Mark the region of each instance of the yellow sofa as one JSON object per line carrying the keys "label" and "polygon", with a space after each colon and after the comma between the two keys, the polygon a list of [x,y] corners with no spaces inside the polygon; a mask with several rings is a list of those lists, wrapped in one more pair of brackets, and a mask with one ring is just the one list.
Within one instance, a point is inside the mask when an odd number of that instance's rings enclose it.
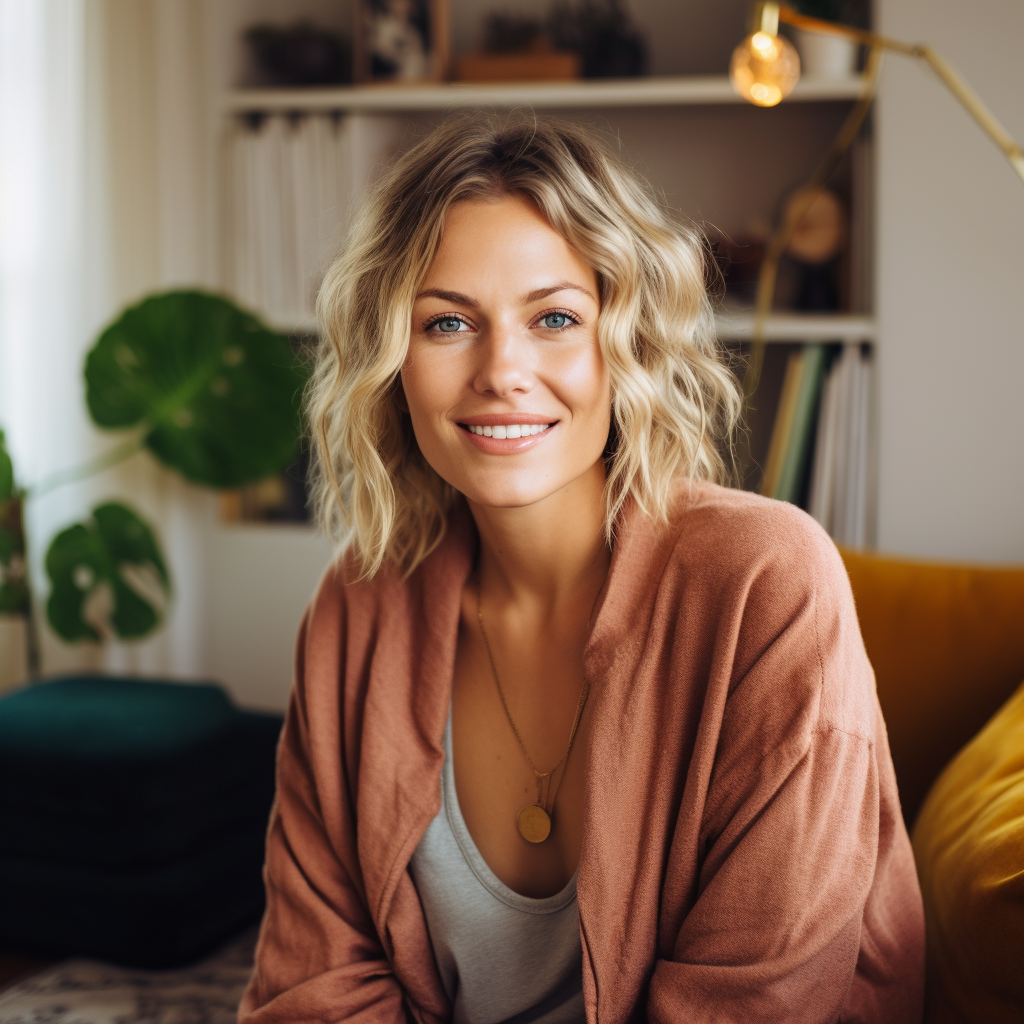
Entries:
{"label": "yellow sofa", "polygon": [[1024,686],[1024,569],[994,569],[900,561],[847,551],[843,555],[851,581],[867,652],[874,667],[906,819],[915,826],[913,836],[928,928],[928,1024],[1007,1024],[1024,1022]]}

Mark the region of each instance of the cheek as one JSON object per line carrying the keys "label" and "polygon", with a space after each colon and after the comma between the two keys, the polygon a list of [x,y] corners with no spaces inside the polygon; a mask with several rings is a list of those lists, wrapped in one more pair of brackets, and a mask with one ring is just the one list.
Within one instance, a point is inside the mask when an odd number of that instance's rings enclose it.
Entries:
{"label": "cheek", "polygon": [[430,354],[411,345],[408,354],[400,372],[400,377],[409,413],[415,424],[423,424],[429,421],[443,405],[445,388],[449,375],[439,370],[436,359],[431,359]]}
{"label": "cheek", "polygon": [[611,400],[610,377],[607,367],[599,351],[593,348],[578,355],[561,366],[557,375],[564,403],[573,411],[574,416],[598,423],[609,421]]}

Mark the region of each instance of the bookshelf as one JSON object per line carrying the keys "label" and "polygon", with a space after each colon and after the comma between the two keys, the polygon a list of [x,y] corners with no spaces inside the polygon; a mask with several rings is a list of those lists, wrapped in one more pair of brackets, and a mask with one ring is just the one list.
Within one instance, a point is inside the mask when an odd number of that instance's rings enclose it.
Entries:
{"label": "bookshelf", "polygon": [[[726,75],[668,75],[634,79],[539,83],[387,85],[302,89],[233,88],[222,93],[219,111],[225,130],[225,177],[241,187],[225,191],[222,259],[226,287],[283,331],[296,336],[316,333],[311,303],[320,272],[341,243],[343,231],[361,195],[391,159],[451,113],[474,109],[537,108],[593,127],[650,181],[666,205],[686,218],[726,235],[742,234],[750,220],[775,221],[782,197],[808,177],[864,84],[859,76],[838,80],[803,79],[787,105],[767,111],[751,108],[733,91]],[[835,500],[818,501],[819,507],[839,510],[819,517],[840,541],[859,547],[870,542],[874,471],[870,435],[876,331],[869,288],[872,227],[870,150],[846,168],[845,192],[850,206],[850,243],[846,271],[851,282],[844,313],[773,312],[763,334],[774,354],[767,364],[775,376],[760,395],[758,471],[747,483],[757,488],[761,466],[768,482],[771,450],[796,446],[804,454],[797,472],[780,449],[774,461],[785,469],[777,495],[809,506],[814,493],[838,489]],[[853,481],[821,484],[813,455],[817,409],[831,386],[833,412],[829,437],[837,480],[846,473]],[[717,313],[719,337],[742,354],[753,335],[753,312],[730,303]],[[785,395],[799,391],[803,363],[818,365],[816,392],[791,416],[793,439],[775,437]],[[282,203],[296,221],[318,225],[289,239],[287,225],[239,229],[248,216],[264,217],[290,189],[293,198]],[[324,164],[308,183],[298,186],[294,176],[316,158]],[[279,262],[260,268],[252,255],[262,247]],[[247,188],[258,190],[246,213],[241,198]],[[261,157],[258,138],[271,148]],[[788,390],[782,385],[788,376],[797,381]]]}

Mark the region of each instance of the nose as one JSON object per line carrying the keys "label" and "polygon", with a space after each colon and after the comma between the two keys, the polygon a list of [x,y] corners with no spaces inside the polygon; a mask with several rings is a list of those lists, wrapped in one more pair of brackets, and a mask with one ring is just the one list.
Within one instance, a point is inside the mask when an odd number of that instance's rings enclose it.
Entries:
{"label": "nose", "polygon": [[473,383],[474,388],[480,395],[489,394],[503,399],[515,393],[525,394],[531,390],[534,382],[533,347],[514,327],[494,323],[480,338],[477,346],[478,362]]}

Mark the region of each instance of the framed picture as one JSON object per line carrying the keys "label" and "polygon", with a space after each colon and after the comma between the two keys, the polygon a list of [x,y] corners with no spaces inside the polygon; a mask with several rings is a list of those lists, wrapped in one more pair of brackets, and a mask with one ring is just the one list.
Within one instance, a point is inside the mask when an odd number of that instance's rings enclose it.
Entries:
{"label": "framed picture", "polygon": [[357,83],[403,83],[441,81],[447,77],[449,45],[448,0],[355,0],[354,77]]}

